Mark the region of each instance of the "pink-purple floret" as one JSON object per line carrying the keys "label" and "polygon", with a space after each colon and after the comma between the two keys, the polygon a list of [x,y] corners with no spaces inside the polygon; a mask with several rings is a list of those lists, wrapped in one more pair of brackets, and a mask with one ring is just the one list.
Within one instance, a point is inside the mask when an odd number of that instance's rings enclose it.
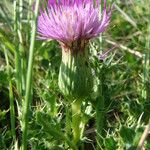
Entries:
{"label": "pink-purple floret", "polygon": [[41,39],[50,39],[59,41],[63,43],[72,42],[79,40],[89,40],[92,38],[99,36],[100,33],[104,32],[108,25],[109,25],[111,14],[111,9],[110,7],[107,11],[106,6],[106,0],[104,0],[104,5],[102,11],[100,15],[100,7],[101,3],[100,0],[96,0],[96,3],[92,0],[58,0],[56,3],[56,0],[48,0],[47,4],[47,8],[43,9],[41,7],[40,12],[40,13],[38,17],[38,38]]}

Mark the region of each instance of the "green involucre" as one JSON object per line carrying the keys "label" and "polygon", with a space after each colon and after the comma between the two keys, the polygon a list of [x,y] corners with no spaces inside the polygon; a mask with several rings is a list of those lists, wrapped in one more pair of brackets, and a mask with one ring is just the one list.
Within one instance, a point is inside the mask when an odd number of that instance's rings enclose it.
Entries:
{"label": "green involucre", "polygon": [[93,82],[92,77],[91,70],[88,63],[88,53],[85,52],[87,51],[79,51],[75,53],[74,53],[69,50],[68,51],[62,50],[62,60],[59,73],[59,87],[63,94],[66,96],[76,99],[82,99],[88,97],[92,89]]}

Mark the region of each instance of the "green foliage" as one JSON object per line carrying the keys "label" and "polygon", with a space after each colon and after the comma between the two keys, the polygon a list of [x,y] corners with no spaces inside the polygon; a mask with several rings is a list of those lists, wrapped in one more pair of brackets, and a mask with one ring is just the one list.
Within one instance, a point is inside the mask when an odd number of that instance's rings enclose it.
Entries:
{"label": "green foliage", "polygon": [[116,150],[117,148],[117,143],[114,139],[113,137],[108,137],[110,138],[106,138],[104,142],[105,142],[104,146],[105,144],[105,149],[110,150]]}
{"label": "green foliage", "polygon": [[[3,69],[1,70],[0,71],[0,91],[2,87],[5,87],[8,83],[7,81],[8,79],[6,71]],[[4,86],[4,85],[5,85],[5,86]]]}
{"label": "green foliage", "polygon": [[[82,116],[83,136],[79,143],[80,149],[86,149],[87,147],[91,150],[96,148],[96,140],[95,130],[97,124],[101,123],[101,118],[104,119],[100,134],[101,144],[98,146],[103,150],[135,150],[138,144],[145,127],[148,123],[150,114],[149,107],[150,109],[149,92],[150,94],[149,57],[150,54],[148,25],[150,24],[148,11],[150,2],[146,0],[125,1],[117,0],[114,3],[116,4],[109,29],[102,36],[102,46],[99,38],[90,41],[90,66],[92,69],[94,81],[94,92],[89,96],[88,100],[82,103]],[[61,60],[61,49],[58,42],[54,41],[42,41],[36,40],[34,57],[32,93],[33,97],[29,115],[28,148],[39,150],[49,150],[78,149],[72,144],[71,121],[71,113],[67,98],[63,96],[58,87],[58,77]],[[30,29],[28,19],[32,18],[32,11],[29,9],[28,0],[23,0],[23,7],[19,5],[23,12],[23,17],[20,16],[21,13],[17,14],[18,21],[17,24],[17,32],[14,31],[13,0],[2,0],[0,3],[0,123],[0,149],[13,149],[15,144],[20,147],[21,139],[21,132],[22,104],[24,107],[24,97],[26,81],[26,77],[30,40]],[[12,138],[10,123],[9,85],[8,73],[6,69],[6,62],[4,52],[4,47],[7,48],[10,67],[12,86],[15,108],[16,129],[17,141]],[[105,51],[113,46],[117,47],[103,60],[99,60],[97,56],[101,49]],[[19,50],[19,56],[21,69],[17,75],[16,60],[15,53]],[[19,93],[16,84],[18,74],[21,78],[21,93]],[[144,146],[146,150],[150,150],[150,139],[147,138]],[[96,115],[96,109],[103,113],[105,116]],[[99,103],[95,100],[101,100],[101,95],[104,99],[104,103]],[[96,89],[101,88],[101,93]],[[97,117],[98,122],[95,121],[95,117]],[[104,105],[103,109],[100,108]],[[66,129],[68,133],[66,135]],[[22,42],[20,37],[22,37]]]}
{"label": "green foliage", "polygon": [[[61,129],[58,124],[52,124],[51,125],[52,121],[51,117],[45,114],[43,114],[39,112],[37,114],[37,123],[38,123],[42,126],[45,133],[49,135],[50,135],[50,139],[52,137],[57,141],[62,140],[62,141],[67,143],[70,148],[76,149],[75,145],[72,144],[74,143],[71,143],[69,139],[65,136],[64,135],[64,134],[61,130]],[[51,148],[51,149],[55,149],[53,148],[55,147]],[[59,149],[61,149],[60,147]]]}

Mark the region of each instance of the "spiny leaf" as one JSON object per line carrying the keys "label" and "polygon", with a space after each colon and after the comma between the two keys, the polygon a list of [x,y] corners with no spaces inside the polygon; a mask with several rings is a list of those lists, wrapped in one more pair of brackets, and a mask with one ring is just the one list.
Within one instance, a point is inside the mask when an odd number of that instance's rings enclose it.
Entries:
{"label": "spiny leaf", "polygon": [[61,130],[56,129],[54,125],[50,124],[49,120],[50,121],[46,116],[45,118],[45,115],[43,113],[39,112],[37,112],[37,121],[43,128],[46,132],[52,136],[57,140],[61,140],[66,141],[66,142],[69,146],[70,147],[74,149],[75,150],[77,150],[76,146],[71,142],[70,141],[64,134]]}

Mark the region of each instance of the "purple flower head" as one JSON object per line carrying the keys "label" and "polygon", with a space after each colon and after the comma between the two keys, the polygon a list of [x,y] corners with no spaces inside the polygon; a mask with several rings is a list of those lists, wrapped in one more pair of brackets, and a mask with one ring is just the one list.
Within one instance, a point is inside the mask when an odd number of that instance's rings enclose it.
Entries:
{"label": "purple flower head", "polygon": [[93,0],[48,0],[47,4],[47,8],[43,9],[41,8],[39,17],[38,18],[38,38],[41,39],[51,39],[56,40],[62,43],[66,46],[70,45],[71,43],[71,46],[77,45],[78,46],[82,46],[86,43],[92,38],[97,37],[100,33],[104,32],[108,25],[109,25],[111,14],[111,9],[110,7],[107,11],[106,6],[106,0],[104,0],[104,6],[103,10],[100,15],[100,11],[99,6],[101,5],[101,1],[100,0],[96,0],[95,4]]}

